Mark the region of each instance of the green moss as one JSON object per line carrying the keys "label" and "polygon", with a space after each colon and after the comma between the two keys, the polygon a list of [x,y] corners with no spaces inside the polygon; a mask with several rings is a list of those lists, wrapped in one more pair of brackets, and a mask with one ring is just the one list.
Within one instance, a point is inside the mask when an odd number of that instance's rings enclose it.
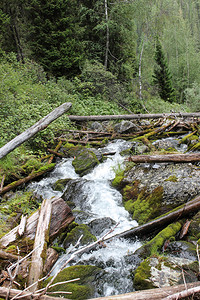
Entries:
{"label": "green moss", "polygon": [[187,149],[191,151],[198,150],[200,149],[200,142],[199,142],[195,144],[188,148],[190,149]]}
{"label": "green moss", "polygon": [[177,222],[169,225],[164,229],[157,234],[154,238],[145,244],[139,249],[137,250],[141,257],[147,257],[153,255],[159,255],[159,252],[161,252],[165,241],[168,240],[173,240],[175,236],[180,230],[182,226],[181,222]]}
{"label": "green moss", "polygon": [[57,191],[61,191],[61,193],[64,189],[67,183],[70,179],[66,178],[68,179],[60,179],[56,181],[53,185],[53,189]]}
{"label": "green moss", "polygon": [[194,135],[195,134],[195,130],[194,132],[190,133],[183,137],[179,143],[179,144],[184,143],[188,143],[192,140],[193,140],[197,139],[198,141],[198,136]]}
{"label": "green moss", "polygon": [[98,164],[99,164],[99,162],[95,154],[91,151],[87,150],[83,150],[73,161],[72,164],[75,169],[75,171],[76,173],[81,175],[81,176],[86,174],[93,168]]}
{"label": "green moss", "polygon": [[116,188],[120,188],[121,186],[121,184],[124,178],[124,170],[122,170],[116,174],[114,180],[112,182],[112,186]]}
{"label": "green moss", "polygon": [[[80,300],[85,299],[87,299],[94,296],[95,285],[94,282],[99,275],[103,275],[104,271],[98,267],[86,265],[79,265],[75,266],[72,266],[67,268],[60,272],[56,278],[55,277],[54,283],[61,282],[73,279],[79,278],[81,279],[73,283],[58,285],[53,288],[52,288],[48,291],[65,291],[72,292],[72,294],[71,295],[67,295],[67,298],[72,299]],[[51,278],[44,283],[47,284]],[[61,294],[58,294],[58,296],[63,296],[62,292]]]}
{"label": "green moss", "polygon": [[42,165],[41,161],[34,157],[30,157],[24,165],[22,165],[22,169],[26,172],[25,173],[29,174],[33,171],[35,171],[41,168],[42,166]]}
{"label": "green moss", "polygon": [[171,177],[170,175],[168,179],[165,179],[165,181],[177,182],[178,180],[176,176],[175,175],[171,175]]}
{"label": "green moss", "polygon": [[24,214],[25,215],[29,215],[39,207],[39,204],[37,199],[33,196],[33,192],[31,191],[28,192],[20,192],[15,194],[15,196],[0,205],[1,212],[5,213],[5,214],[10,216],[14,213],[15,214],[18,212],[20,212]]}
{"label": "green moss", "polygon": [[47,164],[41,167],[36,171],[33,173],[35,174],[45,171],[50,171],[54,168],[56,164],[54,163],[50,163],[52,164]]}
{"label": "green moss", "polygon": [[133,200],[129,200],[125,202],[124,205],[125,209],[131,214],[133,214],[134,210],[134,204]]}
{"label": "green moss", "polygon": [[154,219],[157,215],[159,215],[161,208],[161,202],[163,198],[163,187],[156,187],[147,197],[144,191],[141,191],[138,196],[137,200],[133,203],[133,214],[132,219],[137,220],[140,225],[145,223],[150,220]]}
{"label": "green moss", "polygon": [[151,271],[150,273],[151,268],[149,258],[147,258],[147,259],[143,261],[137,269],[136,269],[133,282],[134,288],[137,290],[142,290],[154,288],[153,284],[149,280],[150,275],[151,277]]}
{"label": "green moss", "polygon": [[82,245],[90,243],[96,241],[96,237],[90,233],[88,225],[82,224],[78,226],[77,226],[70,231],[67,235],[65,239],[63,244],[66,249],[70,244],[76,245],[74,244],[77,242],[81,235],[83,235],[83,236],[80,242]]}

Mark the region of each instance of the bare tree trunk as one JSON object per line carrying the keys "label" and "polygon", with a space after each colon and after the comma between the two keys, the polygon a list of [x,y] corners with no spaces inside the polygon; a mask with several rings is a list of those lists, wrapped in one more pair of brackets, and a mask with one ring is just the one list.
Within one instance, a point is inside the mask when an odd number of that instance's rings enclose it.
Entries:
{"label": "bare tree trunk", "polygon": [[128,160],[137,163],[153,163],[158,162],[156,163],[163,162],[175,162],[180,163],[184,162],[185,163],[192,162],[196,162],[200,161],[200,154],[198,153],[195,153],[191,154],[175,154],[157,155],[140,155],[130,156]]}
{"label": "bare tree trunk", "polygon": [[31,266],[29,273],[29,285],[31,285],[36,282],[36,284],[32,286],[29,290],[34,293],[38,288],[38,280],[42,276],[43,268],[43,261],[46,256],[47,243],[49,239],[49,232],[51,217],[52,205],[52,201],[47,199],[43,201],[40,209],[40,213],[38,221],[37,227],[33,249],[35,250],[32,255]]}
{"label": "bare tree trunk", "polygon": [[[184,291],[185,290],[185,286],[186,285],[182,284],[181,285],[165,287],[161,288],[149,289],[147,290],[137,291],[130,293],[120,295],[116,295],[105,297],[90,299],[93,300],[142,300],[149,300],[174,299],[180,299],[178,298],[170,298],[170,296],[166,298],[166,295],[170,295],[175,293],[180,293]],[[187,285],[188,289],[200,289],[199,287],[200,283],[199,282],[196,282],[192,283],[188,283]]]}
{"label": "bare tree trunk", "polygon": [[139,114],[119,115],[98,115],[82,116],[70,115],[68,116],[71,121],[81,121],[79,122],[86,121],[95,121],[114,120],[127,120],[154,119],[164,118],[171,117],[175,117],[173,118],[179,117],[184,118],[195,117],[199,118],[200,116],[200,112],[195,112],[197,113],[174,113],[150,114]]}
{"label": "bare tree trunk", "polygon": [[142,46],[142,47],[139,60],[139,99],[142,100],[142,85],[141,70],[142,62],[142,58],[144,47],[144,40]]}
{"label": "bare tree trunk", "polygon": [[0,159],[19,146],[30,138],[32,137],[38,132],[44,129],[52,122],[63,114],[70,109],[72,104],[70,103],[65,103],[58,107],[46,116],[36,123],[31,127],[16,137],[1,148],[0,149]]}
{"label": "bare tree trunk", "polygon": [[106,27],[106,47],[105,56],[105,60],[104,65],[107,70],[108,63],[108,59],[109,45],[109,32],[108,17],[108,9],[107,0],[105,0],[105,11]]}

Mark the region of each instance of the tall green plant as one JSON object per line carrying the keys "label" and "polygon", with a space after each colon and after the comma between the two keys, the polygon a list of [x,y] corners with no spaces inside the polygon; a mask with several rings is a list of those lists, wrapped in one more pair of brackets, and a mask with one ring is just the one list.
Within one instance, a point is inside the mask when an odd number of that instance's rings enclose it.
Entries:
{"label": "tall green plant", "polygon": [[160,42],[158,38],[156,42],[155,56],[156,66],[155,64],[153,79],[154,84],[158,86],[158,91],[161,98],[162,99],[167,101],[172,102],[175,100],[174,91],[174,89],[172,85],[172,81],[171,76],[163,50]]}

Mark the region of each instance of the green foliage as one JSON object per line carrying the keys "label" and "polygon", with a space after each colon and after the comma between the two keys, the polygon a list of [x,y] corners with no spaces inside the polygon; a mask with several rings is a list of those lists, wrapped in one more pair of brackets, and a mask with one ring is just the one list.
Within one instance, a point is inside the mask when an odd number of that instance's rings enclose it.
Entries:
{"label": "green foliage", "polygon": [[154,73],[153,78],[154,78],[154,82],[158,87],[159,94],[161,98],[162,99],[167,101],[172,102],[175,100],[174,95],[174,90],[172,86],[172,82],[171,77],[164,54],[160,41],[157,38],[156,44],[155,57],[156,65],[154,69]]}
{"label": "green foliage", "polygon": [[192,111],[196,112],[200,111],[200,100],[199,102],[200,96],[200,85],[195,82],[194,82],[191,88],[187,88],[185,91],[185,95],[186,101],[185,99],[186,104],[190,107]]}

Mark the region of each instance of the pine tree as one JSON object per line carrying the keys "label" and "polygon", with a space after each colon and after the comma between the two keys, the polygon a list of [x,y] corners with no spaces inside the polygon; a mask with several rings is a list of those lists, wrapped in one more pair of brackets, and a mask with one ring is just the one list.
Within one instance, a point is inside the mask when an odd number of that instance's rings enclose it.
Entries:
{"label": "pine tree", "polygon": [[166,59],[160,42],[158,38],[156,44],[155,56],[156,66],[155,64],[154,71],[153,80],[154,84],[158,86],[159,94],[162,99],[166,101],[173,102],[175,99],[175,91],[172,85],[171,75],[169,70],[168,67]]}

